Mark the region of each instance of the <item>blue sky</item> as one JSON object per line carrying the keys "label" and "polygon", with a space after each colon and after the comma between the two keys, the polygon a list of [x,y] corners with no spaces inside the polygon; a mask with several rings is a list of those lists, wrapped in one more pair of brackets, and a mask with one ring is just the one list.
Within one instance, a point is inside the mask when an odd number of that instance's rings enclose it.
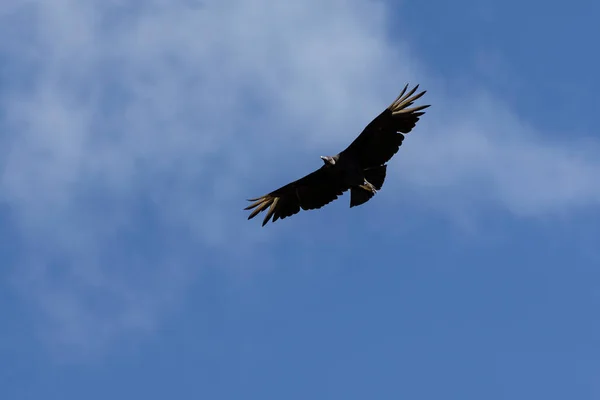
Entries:
{"label": "blue sky", "polygon": [[[600,397],[600,179],[600,141],[597,128],[600,58],[594,48],[600,5],[591,1],[552,2],[474,1],[400,3],[359,0],[309,0],[291,3],[262,0],[173,1],[61,0],[3,0],[0,5],[0,255],[4,265],[0,272],[0,398],[5,399],[245,398],[580,399]],[[246,221],[245,199],[261,195],[322,165],[318,155],[338,153],[393,100],[407,81],[429,91],[422,100],[432,105],[389,166],[385,188],[368,204],[350,210],[348,195],[319,211],[302,213],[261,229],[259,220]]]}

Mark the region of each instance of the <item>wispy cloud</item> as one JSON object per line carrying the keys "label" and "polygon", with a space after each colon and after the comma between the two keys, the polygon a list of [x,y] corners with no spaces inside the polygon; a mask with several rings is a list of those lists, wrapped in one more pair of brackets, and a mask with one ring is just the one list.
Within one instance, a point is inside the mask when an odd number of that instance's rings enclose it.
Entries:
{"label": "wispy cloud", "polygon": [[93,352],[125,334],[152,329],[167,308],[176,303],[200,267],[209,267],[204,256],[225,243],[251,243],[270,234],[246,222],[241,209],[244,199],[271,189],[273,185],[298,176],[271,167],[285,162],[290,171],[307,171],[319,164],[317,155],[339,152],[373,116],[389,103],[406,81],[422,83],[433,106],[394,164],[401,181],[389,181],[389,191],[401,183],[435,196],[494,204],[518,214],[541,215],[600,203],[600,186],[594,178],[600,166],[589,146],[567,138],[552,141],[517,117],[511,109],[477,88],[458,95],[447,93],[439,76],[424,76],[407,43],[388,41],[386,34],[386,5],[358,0],[286,2],[230,0],[209,2],[179,1],[120,2],[116,1],[32,0],[28,2],[3,2],[0,6],[1,33],[19,39],[2,45],[3,81],[11,83],[0,94],[4,110],[2,148],[1,198],[11,209],[28,251],[15,269],[19,288],[50,330],[49,342],[82,352]]}
{"label": "wispy cloud", "polygon": [[423,189],[434,198],[443,199],[442,194],[469,205],[476,203],[493,204],[518,216],[541,217],[583,210],[587,207],[600,205],[600,183],[596,178],[600,172],[600,165],[596,156],[599,147],[597,142],[570,132],[562,136],[555,132],[540,132],[523,120],[518,118],[506,104],[485,93],[473,93],[470,98],[454,100],[453,106],[449,98],[439,100],[446,108],[425,122],[425,133],[413,136],[410,150],[406,151],[398,163],[400,169],[407,172],[401,173],[402,178]]}

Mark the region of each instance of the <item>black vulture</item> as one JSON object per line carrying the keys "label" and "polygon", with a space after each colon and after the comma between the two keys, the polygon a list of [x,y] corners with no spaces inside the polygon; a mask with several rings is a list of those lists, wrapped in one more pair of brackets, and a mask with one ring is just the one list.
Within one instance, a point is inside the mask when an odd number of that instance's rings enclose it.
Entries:
{"label": "black vulture", "polygon": [[249,220],[268,208],[262,227],[272,218],[273,222],[293,215],[302,210],[318,209],[336,199],[346,191],[350,190],[350,207],[361,205],[370,200],[383,185],[386,175],[387,162],[396,154],[404,139],[404,134],[411,132],[429,104],[410,108],[414,101],[425,95],[425,90],[413,96],[419,85],[417,85],[407,93],[408,83],[393,103],[367,125],[362,132],[346,149],[334,156],[320,156],[324,163],[321,168],[264,196],[247,200],[253,202],[245,210],[254,209],[248,217]]}

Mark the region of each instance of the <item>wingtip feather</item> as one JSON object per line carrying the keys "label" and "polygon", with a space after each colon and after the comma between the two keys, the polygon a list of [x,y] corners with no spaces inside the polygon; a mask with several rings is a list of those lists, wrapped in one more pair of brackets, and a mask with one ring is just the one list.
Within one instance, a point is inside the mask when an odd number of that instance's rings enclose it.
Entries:
{"label": "wingtip feather", "polygon": [[274,213],[276,209],[279,198],[277,197],[275,197],[271,203],[270,206],[269,210],[268,210],[263,222],[262,226],[264,226],[270,219]]}
{"label": "wingtip feather", "polygon": [[408,108],[417,100],[423,96],[427,91],[425,90],[413,96],[420,84],[418,84],[409,91],[409,92],[401,96],[394,101],[388,108],[394,115],[401,113],[408,113],[421,110],[425,108],[429,107],[429,105],[424,106],[420,106],[412,108]]}
{"label": "wingtip feather", "polygon": [[271,204],[272,200],[273,199],[267,198],[266,198],[256,206],[256,207],[249,216],[249,220],[250,219],[254,217],[259,213],[263,211]]}

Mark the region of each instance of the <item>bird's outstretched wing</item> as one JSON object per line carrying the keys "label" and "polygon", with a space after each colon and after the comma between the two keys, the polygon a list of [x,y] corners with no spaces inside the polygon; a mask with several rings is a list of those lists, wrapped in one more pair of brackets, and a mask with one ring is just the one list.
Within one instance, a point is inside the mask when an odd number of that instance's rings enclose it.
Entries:
{"label": "bird's outstretched wing", "polygon": [[247,200],[254,202],[244,209],[247,210],[254,209],[247,219],[251,219],[264,210],[268,209],[262,224],[263,227],[273,216],[272,223],[279,219],[283,219],[299,212],[301,207],[304,210],[318,209],[338,198],[345,191],[350,188],[343,186],[342,181],[331,172],[328,166],[324,165],[319,169],[266,195],[256,198]]}
{"label": "bird's outstretched wing", "polygon": [[367,125],[362,132],[342,153],[351,154],[362,168],[369,168],[381,165],[387,162],[396,154],[404,139],[404,134],[409,133],[415,126],[420,117],[424,114],[423,110],[431,105],[423,105],[410,108],[414,102],[427,92],[423,91],[413,96],[420,85],[417,85],[407,93],[408,83],[393,103]]}

